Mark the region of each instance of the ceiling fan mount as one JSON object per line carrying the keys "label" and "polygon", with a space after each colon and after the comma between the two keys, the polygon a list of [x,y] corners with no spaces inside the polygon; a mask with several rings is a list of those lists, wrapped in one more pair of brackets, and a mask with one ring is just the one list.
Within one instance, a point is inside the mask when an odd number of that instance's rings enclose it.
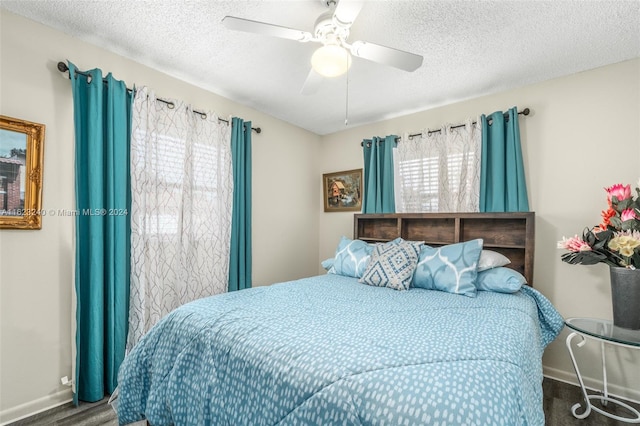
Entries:
{"label": "ceiling fan mount", "polygon": [[317,41],[326,44],[337,44],[341,45],[346,44],[346,41],[349,35],[349,26],[343,24],[335,18],[334,11],[332,10],[326,12],[319,16],[314,25],[314,38],[308,41]]}

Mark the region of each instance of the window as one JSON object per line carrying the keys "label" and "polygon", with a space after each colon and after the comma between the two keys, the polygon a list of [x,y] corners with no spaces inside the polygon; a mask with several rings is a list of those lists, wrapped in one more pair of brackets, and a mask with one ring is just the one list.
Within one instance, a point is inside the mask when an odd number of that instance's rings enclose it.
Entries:
{"label": "window", "polygon": [[420,135],[411,139],[404,137],[399,143],[394,153],[396,206],[396,212],[439,212],[478,211],[479,197],[481,131],[469,123],[467,127],[452,129],[444,129],[438,133]]}
{"label": "window", "polygon": [[220,169],[227,169],[228,165],[224,164],[216,146],[199,143],[194,143],[189,151],[186,140],[179,138],[156,133],[147,134],[144,130],[137,129],[134,134],[135,141],[132,145],[134,159],[145,156],[144,165],[131,172],[138,173],[143,180],[143,201],[145,208],[138,212],[139,229],[148,237],[158,237],[187,232],[191,238],[207,238],[206,225],[210,220],[208,216],[214,214],[220,199],[219,190]]}

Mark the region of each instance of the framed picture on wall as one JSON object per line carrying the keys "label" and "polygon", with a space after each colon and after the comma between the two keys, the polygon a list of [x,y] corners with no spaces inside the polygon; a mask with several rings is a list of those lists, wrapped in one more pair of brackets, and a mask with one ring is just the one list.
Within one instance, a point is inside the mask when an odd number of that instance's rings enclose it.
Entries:
{"label": "framed picture on wall", "polygon": [[42,176],[43,166],[43,150],[45,125],[0,115],[0,228],[19,229],[41,229]]}
{"label": "framed picture on wall", "polygon": [[361,211],[362,207],[362,169],[323,174],[323,188],[324,212]]}

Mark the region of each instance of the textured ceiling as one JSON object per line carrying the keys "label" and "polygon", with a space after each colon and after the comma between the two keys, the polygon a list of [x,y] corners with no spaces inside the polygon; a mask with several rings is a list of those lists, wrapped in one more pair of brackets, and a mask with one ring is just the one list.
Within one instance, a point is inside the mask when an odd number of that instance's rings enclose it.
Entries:
{"label": "textured ceiling", "polygon": [[[349,41],[363,40],[423,55],[424,63],[416,72],[409,73],[355,57],[349,74],[348,89],[348,110],[349,126],[359,125],[509,89],[630,59],[640,57],[640,1],[506,1],[393,1],[366,1],[351,30]],[[222,17],[229,15],[310,31],[317,17],[328,9],[321,0],[281,1],[47,1],[2,1],[1,7],[39,22],[316,133],[328,134],[345,128],[347,81],[344,76],[325,80],[314,95],[302,95],[300,91],[310,69],[310,56],[319,45],[232,31],[221,25]],[[74,61],[73,52],[68,52],[68,59]],[[126,82],[141,85],[144,81]]]}

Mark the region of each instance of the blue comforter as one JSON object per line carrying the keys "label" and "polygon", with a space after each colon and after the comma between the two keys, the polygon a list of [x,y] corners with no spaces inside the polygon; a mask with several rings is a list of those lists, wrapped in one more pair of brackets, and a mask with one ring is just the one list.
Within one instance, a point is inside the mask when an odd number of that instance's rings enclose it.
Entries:
{"label": "blue comforter", "polygon": [[146,418],[153,425],[371,425],[544,425],[541,358],[545,346],[555,338],[563,326],[563,320],[546,298],[530,287],[511,295],[480,291],[476,299],[432,290],[414,289],[404,292],[357,283],[357,279],[333,275],[322,276],[220,295],[195,301],[172,312],[152,329],[124,360],[119,373],[118,417],[121,425]]}

